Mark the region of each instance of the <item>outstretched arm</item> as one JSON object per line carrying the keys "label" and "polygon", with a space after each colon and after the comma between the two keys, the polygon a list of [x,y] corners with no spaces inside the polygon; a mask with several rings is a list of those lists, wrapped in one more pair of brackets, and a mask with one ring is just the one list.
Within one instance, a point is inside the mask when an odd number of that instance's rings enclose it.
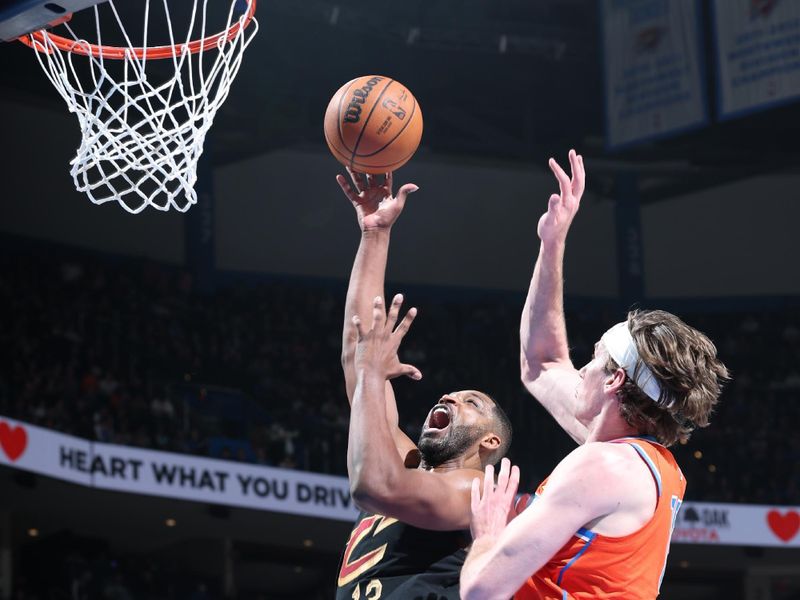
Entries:
{"label": "outstretched arm", "polygon": [[394,447],[386,415],[385,383],[390,378],[413,373],[415,368],[410,365],[400,365],[397,359],[397,350],[417,311],[413,307],[395,329],[403,296],[396,295],[387,318],[381,298],[374,299],[370,330],[358,316],[353,318],[358,335],[354,363],[357,382],[352,404],[348,445],[348,470],[352,497],[362,509],[392,517],[419,528],[434,530],[458,530],[468,528],[470,516],[470,484],[478,471],[463,469],[442,473],[405,468]]}
{"label": "outstretched arm", "polygon": [[[366,322],[371,318],[374,298],[384,295],[384,283],[391,229],[403,209],[407,196],[418,189],[414,184],[407,184],[401,187],[396,197],[392,195],[392,174],[387,172],[384,183],[379,183],[375,176],[353,172],[348,169],[352,182],[352,186],[343,175],[337,175],[337,180],[344,193],[354,206],[361,231],[361,239],[352,269],[346,298],[342,340],[342,362],[348,400],[351,404],[356,386],[354,359],[357,337],[351,319],[355,315]],[[390,433],[403,460],[414,461],[417,456],[416,446],[399,428],[399,418],[391,382],[385,381],[386,417]],[[417,371],[413,376],[420,379],[421,374]]]}
{"label": "outstretched arm", "polygon": [[586,440],[586,428],[575,418],[576,404],[575,392],[580,376],[570,360],[563,306],[563,260],[568,229],[579,207],[584,188],[585,176],[582,157],[571,150],[569,156],[572,173],[571,179],[551,157],[549,164],[559,183],[560,193],[550,196],[547,212],[539,219],[537,232],[541,241],[540,248],[521,318],[520,333],[520,353],[521,379],[526,388],[548,411],[565,431],[579,444]]}

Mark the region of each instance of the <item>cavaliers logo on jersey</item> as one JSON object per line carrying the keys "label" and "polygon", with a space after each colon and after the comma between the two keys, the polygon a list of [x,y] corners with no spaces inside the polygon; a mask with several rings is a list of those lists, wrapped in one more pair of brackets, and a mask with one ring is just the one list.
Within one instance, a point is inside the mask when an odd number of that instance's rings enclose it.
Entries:
{"label": "cavaliers logo on jersey", "polygon": [[358,577],[382,560],[386,552],[387,544],[385,543],[357,558],[352,558],[357,548],[362,541],[371,536],[373,537],[388,527],[398,522],[398,520],[380,515],[372,515],[361,520],[352,532],[345,549],[338,578],[338,586],[342,587]]}

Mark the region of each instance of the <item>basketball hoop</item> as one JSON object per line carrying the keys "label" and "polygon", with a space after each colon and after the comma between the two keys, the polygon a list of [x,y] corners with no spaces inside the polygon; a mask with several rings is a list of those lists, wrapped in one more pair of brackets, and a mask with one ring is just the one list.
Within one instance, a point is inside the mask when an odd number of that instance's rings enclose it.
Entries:
{"label": "basketball hoop", "polygon": [[[37,59],[48,78],[80,122],[82,142],[70,165],[75,186],[96,204],[116,201],[131,213],[140,213],[147,205],[163,211],[173,208],[184,213],[198,200],[194,188],[198,160],[202,154],[205,137],[239,70],[243,54],[259,27],[254,17],[257,0],[230,0],[224,27],[216,33],[206,36],[209,0],[179,0],[193,5],[186,35],[179,40],[173,31],[168,0],[162,0],[169,44],[147,47],[151,0],[145,0],[143,42],[139,47],[134,45],[112,0],[108,4],[126,45],[102,45],[100,9],[94,5],[97,43],[90,43],[75,33],[68,20],[62,24],[72,37],[55,35],[44,29],[18,39],[35,50]],[[147,64],[164,64],[169,72],[165,75],[151,68],[148,77]],[[199,27],[199,37],[192,39],[192,32]]]}

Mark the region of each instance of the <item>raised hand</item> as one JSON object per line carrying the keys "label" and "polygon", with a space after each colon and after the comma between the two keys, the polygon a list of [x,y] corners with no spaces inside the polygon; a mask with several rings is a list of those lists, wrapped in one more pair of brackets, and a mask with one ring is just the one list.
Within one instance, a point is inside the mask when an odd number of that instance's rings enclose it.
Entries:
{"label": "raised hand", "polygon": [[393,179],[391,171],[385,174],[383,183],[380,183],[375,175],[358,173],[347,169],[352,181],[352,186],[343,175],[339,174],[336,178],[344,193],[355,207],[359,224],[362,231],[390,229],[402,211],[408,195],[418,190],[418,186],[414,184],[405,184],[399,190],[397,196],[392,196]]}
{"label": "raised hand", "polygon": [[580,206],[580,202],[585,186],[585,174],[582,156],[576,154],[575,150],[570,150],[569,155],[572,177],[570,178],[557,162],[552,157],[549,161],[549,165],[559,183],[560,194],[552,194],[549,200],[547,212],[541,217],[538,223],[537,232],[543,243],[556,243],[564,241],[571,223]]}
{"label": "raised hand", "polygon": [[480,478],[475,477],[472,482],[471,499],[471,520],[470,527],[473,539],[477,539],[484,536],[495,537],[503,530],[510,519],[517,489],[519,484],[520,472],[517,466],[512,467],[509,459],[503,457],[496,485],[494,479],[494,466],[486,465],[483,483],[483,494],[480,490],[481,486]]}
{"label": "raised hand", "polygon": [[404,297],[398,293],[394,298],[387,317],[381,296],[376,297],[373,304],[373,325],[368,331],[364,328],[358,316],[353,316],[352,321],[355,326],[358,337],[355,355],[355,371],[369,371],[380,375],[387,380],[404,375],[416,380],[421,379],[422,374],[415,366],[401,363],[398,356],[399,345],[408,331],[417,313],[416,308],[410,308],[398,326],[395,328]]}

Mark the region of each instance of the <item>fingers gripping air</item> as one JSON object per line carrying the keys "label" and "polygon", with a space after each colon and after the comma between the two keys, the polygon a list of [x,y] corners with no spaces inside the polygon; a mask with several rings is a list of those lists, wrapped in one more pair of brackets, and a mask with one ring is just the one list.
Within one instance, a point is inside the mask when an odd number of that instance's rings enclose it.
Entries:
{"label": "fingers gripping air", "polygon": [[403,300],[401,293],[394,296],[388,315],[384,312],[383,301],[380,296],[376,297],[373,304],[373,315],[371,328],[367,331],[358,315],[352,316],[352,322],[355,327],[358,339],[355,360],[356,370],[370,371],[380,373],[386,380],[405,375],[418,381],[422,376],[421,372],[414,365],[401,363],[398,357],[399,345],[408,332],[417,314],[417,309],[412,307],[398,325],[397,323]]}

